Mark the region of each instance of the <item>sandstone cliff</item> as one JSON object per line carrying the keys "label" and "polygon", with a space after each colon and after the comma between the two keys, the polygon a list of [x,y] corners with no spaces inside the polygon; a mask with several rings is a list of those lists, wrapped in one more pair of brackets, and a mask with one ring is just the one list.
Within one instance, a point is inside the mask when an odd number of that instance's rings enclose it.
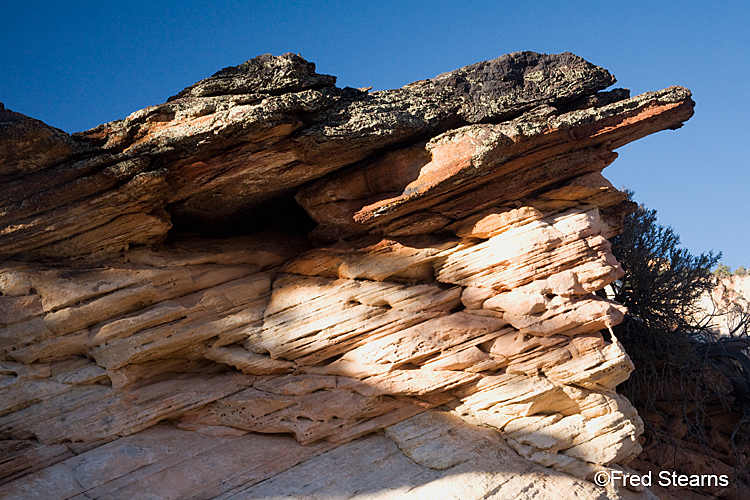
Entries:
{"label": "sandstone cliff", "polygon": [[0,106],[0,457],[0,498],[653,498],[650,492],[591,484],[596,471],[620,469],[640,453],[641,420],[630,403],[614,391],[633,367],[611,330],[626,310],[595,293],[623,275],[606,239],[616,234],[632,204],[599,173],[617,157],[614,149],[649,134],[678,127],[693,114],[689,90],[677,86],[632,97],[623,89],[603,91],[615,82],[611,74],[572,54],[514,53],[388,91],[341,88],[298,55],[261,56],[194,84],[163,103],[73,136]]}

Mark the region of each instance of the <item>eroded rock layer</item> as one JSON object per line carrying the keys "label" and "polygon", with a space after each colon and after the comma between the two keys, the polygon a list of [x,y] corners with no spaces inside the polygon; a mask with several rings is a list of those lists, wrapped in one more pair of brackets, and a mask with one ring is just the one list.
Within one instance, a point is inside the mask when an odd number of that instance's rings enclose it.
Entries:
{"label": "eroded rock layer", "polygon": [[[631,203],[599,173],[616,158],[615,148],[660,130],[678,127],[693,114],[690,92],[678,86],[633,97],[624,89],[601,92],[615,81],[609,73],[571,54],[548,55],[514,53],[386,92],[341,88],[298,55],[261,56],[188,87],[165,103],[72,136],[14,112],[0,108],[0,440],[0,497],[27,498],[134,498],[158,491],[161,498],[322,498],[332,495],[434,498],[437,490],[456,498],[559,498],[560,488],[584,498],[648,497],[651,493],[599,488],[589,482],[597,471],[623,467],[640,452],[641,421],[632,405],[614,391],[633,367],[611,330],[627,311],[600,291],[623,275],[606,239],[617,234]],[[332,482],[315,479],[322,468],[357,462]],[[358,470],[377,458],[388,465],[380,475]],[[529,477],[546,470],[547,479],[529,490]],[[347,487],[340,482],[359,474],[365,485]]]}

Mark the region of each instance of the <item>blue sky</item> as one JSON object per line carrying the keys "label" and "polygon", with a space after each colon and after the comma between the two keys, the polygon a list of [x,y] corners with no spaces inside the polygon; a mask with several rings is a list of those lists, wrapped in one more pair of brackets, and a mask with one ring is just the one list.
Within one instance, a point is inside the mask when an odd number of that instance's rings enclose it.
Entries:
{"label": "blue sky", "polygon": [[750,114],[747,86],[750,81],[750,4],[744,1],[708,2],[627,2],[609,1],[471,2],[411,1],[387,2],[331,1],[327,2],[153,1],[106,2],[96,1],[15,2],[1,0],[3,28],[0,32],[0,100],[7,108],[32,116],[71,133],[125,116],[148,105],[160,103],[183,88],[227,66],[235,65],[259,54],[294,52],[317,64],[318,72],[337,75],[339,86],[391,88],[513,51],[524,50],[552,53],[570,51],[610,70],[634,95],[676,84],[692,89],[697,113],[681,130],[662,132],[619,149],[620,158],[603,172],[616,186],[634,189],[637,201],[657,210],[660,223],[673,226],[690,252],[722,251],[726,265],[750,267],[750,237],[747,227],[750,144],[746,122]]}

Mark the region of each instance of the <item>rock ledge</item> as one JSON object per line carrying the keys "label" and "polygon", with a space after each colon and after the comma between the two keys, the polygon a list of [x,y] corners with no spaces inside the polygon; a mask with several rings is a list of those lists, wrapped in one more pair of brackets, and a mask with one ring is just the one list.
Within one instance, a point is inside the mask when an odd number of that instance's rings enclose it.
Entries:
{"label": "rock ledge", "polygon": [[335,77],[316,74],[314,65],[293,54],[260,56],[200,81],[163,103],[72,136],[0,106],[0,448],[0,498],[263,498],[267,497],[468,498],[584,498],[654,498],[648,490],[603,489],[590,482],[597,471],[623,469],[639,452],[643,424],[631,404],[614,390],[634,368],[611,330],[627,311],[599,292],[625,272],[611,254],[609,241],[633,205],[600,174],[624,144],[661,130],[678,128],[694,112],[690,91],[679,86],[631,97],[625,89],[603,90],[615,82],[612,74],[570,53],[552,55],[518,52],[379,93],[335,86]]}

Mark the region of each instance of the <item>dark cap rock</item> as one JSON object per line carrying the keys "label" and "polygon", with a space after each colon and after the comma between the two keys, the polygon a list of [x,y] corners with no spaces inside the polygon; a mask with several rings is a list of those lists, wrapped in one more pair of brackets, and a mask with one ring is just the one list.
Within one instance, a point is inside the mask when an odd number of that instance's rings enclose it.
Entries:
{"label": "dark cap rock", "polygon": [[167,102],[186,97],[208,97],[212,96],[255,93],[275,95],[335,85],[336,77],[328,75],[320,75],[315,72],[315,64],[307,61],[300,56],[292,53],[288,53],[280,56],[274,56],[270,54],[260,55],[237,66],[224,68],[210,77],[200,81],[168,99]]}

